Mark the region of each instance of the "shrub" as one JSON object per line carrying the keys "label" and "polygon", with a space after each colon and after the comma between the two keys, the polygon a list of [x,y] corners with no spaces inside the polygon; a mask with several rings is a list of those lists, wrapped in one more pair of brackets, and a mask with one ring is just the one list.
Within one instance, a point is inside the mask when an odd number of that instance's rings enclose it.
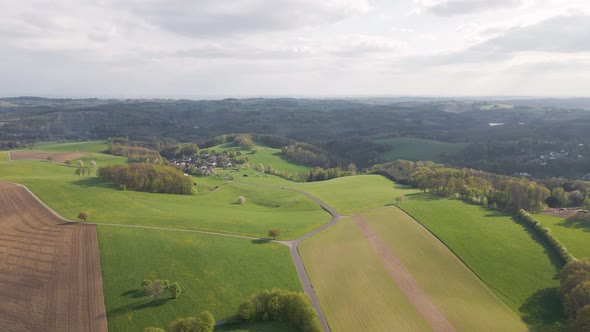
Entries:
{"label": "shrub", "polygon": [[171,296],[175,299],[176,299],[181,295],[182,291],[178,283],[172,283],[174,284],[170,285],[168,289],[169,289]]}
{"label": "shrub", "polygon": [[85,211],[81,211],[77,216],[80,220],[85,221],[89,218],[89,213]]}
{"label": "shrub", "polygon": [[127,186],[124,184],[120,184],[119,187],[119,189],[123,191],[127,190]]}
{"label": "shrub", "polygon": [[243,196],[239,196],[237,200],[238,204],[244,204],[246,202],[246,198]]}

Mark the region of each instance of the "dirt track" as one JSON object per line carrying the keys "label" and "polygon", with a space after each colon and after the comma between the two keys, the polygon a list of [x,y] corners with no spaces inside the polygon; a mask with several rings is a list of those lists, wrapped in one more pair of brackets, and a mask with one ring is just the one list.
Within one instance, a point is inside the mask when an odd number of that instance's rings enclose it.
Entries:
{"label": "dirt track", "polygon": [[54,162],[63,163],[67,160],[71,160],[76,159],[87,156],[87,153],[52,153],[36,152],[18,151],[10,152],[10,156],[11,160],[30,160],[32,159],[47,160],[48,157],[51,157]]}
{"label": "dirt track", "polygon": [[45,207],[23,187],[0,181],[0,331],[107,331],[107,323],[103,295],[96,229],[95,225],[65,223]]}
{"label": "dirt track", "polygon": [[361,216],[355,215],[354,219],[357,226],[368,239],[371,245],[375,250],[384,266],[396,283],[398,287],[406,297],[428,323],[434,331],[439,331],[450,332],[456,330],[430,300],[423,290],[401,262],[390,249],[371,228]]}

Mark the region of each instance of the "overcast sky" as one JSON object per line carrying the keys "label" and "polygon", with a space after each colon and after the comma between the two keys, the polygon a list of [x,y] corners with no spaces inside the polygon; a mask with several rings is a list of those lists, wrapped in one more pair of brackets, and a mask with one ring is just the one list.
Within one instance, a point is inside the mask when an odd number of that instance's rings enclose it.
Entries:
{"label": "overcast sky", "polygon": [[125,97],[204,98],[208,97],[394,95],[462,96],[520,95],[537,96],[589,96],[590,86],[590,1],[584,0],[221,0],[135,0],[125,1],[103,0],[86,1],[74,0],[0,0],[0,96],[34,95],[56,97]]}

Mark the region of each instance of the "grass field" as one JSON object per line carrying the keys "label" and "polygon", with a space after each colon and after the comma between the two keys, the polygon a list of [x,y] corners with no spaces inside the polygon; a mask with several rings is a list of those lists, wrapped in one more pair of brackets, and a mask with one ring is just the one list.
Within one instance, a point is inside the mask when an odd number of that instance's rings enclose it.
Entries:
{"label": "grass field", "polygon": [[385,161],[389,161],[399,159],[416,161],[423,160],[428,160],[436,162],[442,161],[441,154],[454,155],[462,151],[467,145],[462,143],[450,143],[438,141],[414,138],[390,138],[388,139],[383,139],[375,140],[376,143],[387,145],[393,147],[393,150],[381,154],[380,158]]}
{"label": "grass field", "polygon": [[9,161],[9,158],[8,151],[0,151],[0,162],[5,162]]}
{"label": "grass field", "polygon": [[431,330],[427,324],[395,285],[367,240],[349,217],[306,240],[300,246],[300,252],[309,276],[330,327],[334,331],[426,331]]}
{"label": "grass field", "polygon": [[534,218],[542,223],[546,227],[550,228],[553,235],[562,242],[571,254],[578,258],[590,257],[590,246],[588,245],[590,242],[590,224],[582,222],[577,222],[569,221],[564,218],[541,213],[534,215]]}
{"label": "grass field", "polygon": [[526,331],[526,325],[522,323],[520,317],[507,306],[493,293],[443,244],[417,222],[402,211],[394,207],[385,208],[361,214],[369,224],[396,255],[414,277],[431,300],[455,328],[459,331]]}
{"label": "grass field", "polygon": [[393,203],[396,197],[403,194],[406,195],[418,192],[408,187],[397,184],[380,175],[361,175],[355,176],[338,178],[327,181],[307,183],[301,184],[293,183],[287,187],[306,191],[318,197],[342,214],[350,214],[384,206]]}
{"label": "grass field", "polygon": [[561,308],[554,289],[559,286],[558,273],[561,267],[561,262],[552,250],[543,244],[540,238],[510,216],[502,213],[467,204],[457,200],[441,199],[426,195],[416,195],[414,199],[402,202],[401,207],[425,226],[439,238],[462,260],[509,306],[521,315],[527,323],[532,325],[540,331],[559,329],[563,327],[563,319]]}
{"label": "grass field", "polygon": [[[251,295],[262,290],[277,287],[301,292],[301,287],[287,247],[279,244],[271,243],[254,243],[249,240],[202,234],[171,231],[141,230],[112,226],[99,226],[99,239],[105,298],[109,327],[109,331],[142,331],[144,327],[151,326],[166,328],[168,323],[175,318],[193,316],[204,310],[210,310],[217,320],[226,318],[237,312],[237,306]],[[184,294],[179,299],[173,300],[166,294],[160,302],[154,302],[152,298],[144,297],[139,290],[140,282],[147,278],[163,278],[180,284]]]}
{"label": "grass field", "polygon": [[[331,218],[316,204],[302,195],[288,191],[268,189],[229,183],[217,177],[194,178],[199,192],[196,196],[159,194],[117,190],[93,177],[78,177],[73,174],[74,168],[57,165],[46,161],[14,161],[7,163],[0,163],[0,179],[21,183],[26,185],[51,207],[67,218],[74,219],[80,211],[85,210],[90,213],[89,221],[96,222],[156,226],[213,231],[261,237],[266,237],[268,229],[281,228],[283,239],[291,239],[306,233],[326,222]],[[246,204],[240,205],[235,203],[239,195],[245,196],[247,200]],[[111,159],[116,157],[101,155]]]}
{"label": "grass field", "polygon": [[300,173],[301,174],[305,174],[314,168],[312,167],[306,166],[285,157],[282,153],[281,149],[273,148],[261,145],[256,145],[255,147],[256,153],[251,153],[247,150],[243,150],[238,147],[235,147],[233,143],[226,143],[205,150],[216,150],[217,152],[231,150],[241,151],[243,155],[237,159],[248,158],[248,163],[254,166],[262,163],[266,168],[269,164],[276,170],[280,172],[286,172],[290,174]]}
{"label": "grass field", "polygon": [[88,142],[48,142],[36,144],[33,149],[49,152],[79,152],[96,153],[100,153],[107,149],[107,144],[103,141],[92,141]]}

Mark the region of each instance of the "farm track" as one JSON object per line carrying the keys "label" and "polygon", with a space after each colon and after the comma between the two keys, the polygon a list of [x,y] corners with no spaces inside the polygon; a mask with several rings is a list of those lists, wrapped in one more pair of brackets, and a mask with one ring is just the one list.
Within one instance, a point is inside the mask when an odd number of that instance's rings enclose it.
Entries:
{"label": "farm track", "polygon": [[452,332],[456,330],[451,324],[431,301],[424,291],[398,258],[391,250],[381,239],[361,216],[355,215],[353,218],[357,226],[367,238],[369,242],[376,252],[387,271],[405,296],[432,328],[435,332]]}
{"label": "farm track", "polygon": [[103,295],[96,226],[68,223],[48,209],[23,186],[0,181],[0,331],[107,331],[107,323]]}

